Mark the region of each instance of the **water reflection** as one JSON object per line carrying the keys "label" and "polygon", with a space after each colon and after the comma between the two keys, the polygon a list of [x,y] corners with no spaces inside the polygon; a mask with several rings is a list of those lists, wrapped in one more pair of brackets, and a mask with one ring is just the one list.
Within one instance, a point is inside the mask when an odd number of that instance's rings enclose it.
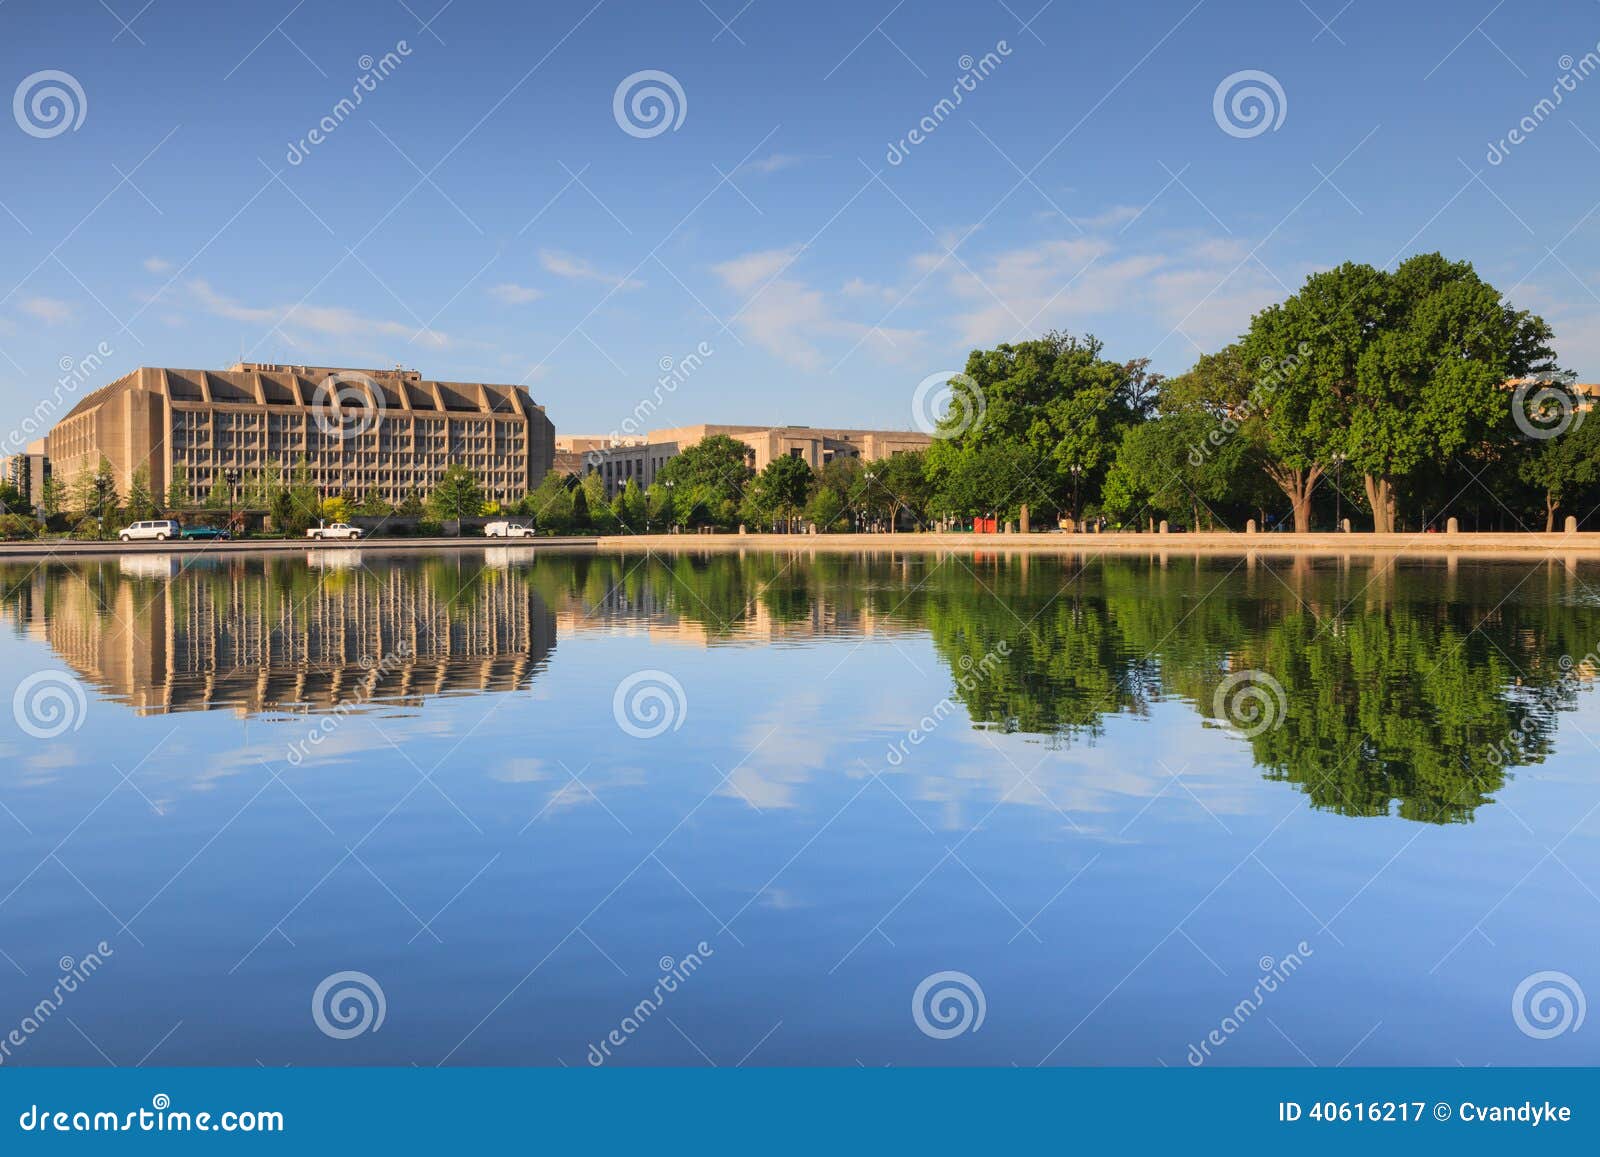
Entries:
{"label": "water reflection", "polygon": [[68,666],[107,698],[143,714],[231,708],[242,714],[327,710],[340,703],[364,706],[420,704],[427,696],[518,690],[543,669],[555,644],[554,616],[524,581],[466,558],[365,567],[358,551],[318,551],[301,558],[140,554],[68,565],[0,568],[5,614],[21,632],[46,641]]}
{"label": "water reflection", "polygon": [[1258,733],[1238,735],[1265,776],[1305,791],[1316,808],[1351,816],[1395,815],[1426,823],[1465,823],[1502,788],[1510,768],[1540,761],[1551,749],[1557,718],[1594,674],[1589,657],[1600,642],[1600,607],[1577,568],[1542,562],[1457,564],[1159,557],[1095,559],[1010,555],[708,553],[666,557],[536,552],[494,548],[439,557],[394,556],[356,550],[259,557],[138,554],[66,565],[0,567],[3,612],[21,632],[45,640],[87,683],[141,713],[231,708],[243,713],[325,710],[346,699],[366,705],[420,703],[431,696],[519,691],[545,670],[559,632],[630,631],[661,645],[772,646],[910,636],[930,639],[972,724],[1062,745],[1097,742],[1112,717],[1140,718],[1165,699],[1191,704],[1203,725],[1240,729],[1219,711],[1218,691],[1235,672],[1257,671],[1281,689],[1280,718]]}

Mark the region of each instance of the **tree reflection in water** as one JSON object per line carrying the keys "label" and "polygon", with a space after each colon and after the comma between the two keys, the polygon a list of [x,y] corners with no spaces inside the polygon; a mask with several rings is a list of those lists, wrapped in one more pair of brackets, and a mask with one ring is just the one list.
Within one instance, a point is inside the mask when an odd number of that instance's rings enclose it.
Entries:
{"label": "tree reflection in water", "polygon": [[[868,554],[723,552],[641,555],[491,550],[422,557],[354,551],[289,556],[132,555],[66,564],[0,566],[0,608],[19,631],[38,633],[83,677],[142,712],[228,706],[243,712],[323,709],[402,642],[408,659],[389,695],[411,703],[435,694],[513,691],[540,674],[559,633],[628,624],[694,636],[715,647],[888,633],[929,638],[973,724],[1061,745],[1096,741],[1111,718],[1144,716],[1160,701],[1187,702],[1207,725],[1233,729],[1267,778],[1296,784],[1317,808],[1352,816],[1395,815],[1426,823],[1464,823],[1502,787],[1510,768],[1538,762],[1551,750],[1558,711],[1574,707],[1600,641],[1600,602],[1576,567],[1546,560],[1511,563],[1318,559],[962,554],[885,550]],[[1270,727],[1241,729],[1220,710],[1219,689],[1238,672],[1252,672],[1282,691]],[[959,678],[980,665],[984,679]]]}

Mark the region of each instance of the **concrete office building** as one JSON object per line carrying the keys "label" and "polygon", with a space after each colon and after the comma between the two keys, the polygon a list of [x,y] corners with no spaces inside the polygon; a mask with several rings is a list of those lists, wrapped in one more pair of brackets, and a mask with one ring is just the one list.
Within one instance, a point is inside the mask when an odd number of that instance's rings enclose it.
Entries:
{"label": "concrete office building", "polygon": [[554,459],[554,427],[522,386],[426,380],[413,370],[365,370],[239,362],[226,371],[142,367],[83,398],[45,438],[52,472],[65,483],[96,466],[103,455],[111,464],[120,494],[125,494],[137,468],[147,466],[152,493],[163,499],[176,472],[186,483],[188,503],[201,503],[224,471],[237,468],[246,484],[259,472],[290,473],[303,458],[319,491],[326,495],[375,491],[387,502],[398,503],[414,490],[426,496],[448,465],[459,463],[472,471],[490,498],[513,502],[538,485]]}
{"label": "concrete office building", "polygon": [[670,458],[710,436],[726,435],[748,446],[746,462],[757,473],[775,458],[787,456],[803,459],[815,471],[837,458],[853,458],[870,461],[905,452],[926,450],[933,438],[921,432],[791,426],[773,427],[702,424],[655,431],[634,442],[590,436],[573,435],[557,440],[566,446],[574,474],[600,473],[611,495],[626,486],[628,480],[637,480],[641,488],[650,486]]}
{"label": "concrete office building", "polygon": [[6,456],[0,463],[0,479],[9,483],[21,493],[27,505],[27,512],[31,513],[43,500],[45,480],[50,476],[50,466],[45,451],[45,439],[38,439],[28,444],[22,452]]}

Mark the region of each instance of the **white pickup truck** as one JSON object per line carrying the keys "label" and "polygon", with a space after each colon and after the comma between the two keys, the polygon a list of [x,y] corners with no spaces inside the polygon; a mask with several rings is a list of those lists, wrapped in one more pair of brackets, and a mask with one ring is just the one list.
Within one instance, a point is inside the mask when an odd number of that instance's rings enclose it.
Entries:
{"label": "white pickup truck", "polygon": [[306,532],[306,538],[318,540],[335,539],[357,540],[363,537],[363,530],[339,521],[329,525],[310,528]]}
{"label": "white pickup truck", "polygon": [[491,521],[484,528],[485,537],[511,538],[516,537],[534,537],[536,532],[533,528],[521,523],[506,521]]}

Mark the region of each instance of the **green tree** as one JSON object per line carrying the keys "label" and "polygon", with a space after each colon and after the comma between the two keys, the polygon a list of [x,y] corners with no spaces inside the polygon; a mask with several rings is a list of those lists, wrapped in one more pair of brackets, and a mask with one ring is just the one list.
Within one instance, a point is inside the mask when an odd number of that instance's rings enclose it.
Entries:
{"label": "green tree", "polygon": [[[1053,332],[1039,339],[970,354],[963,377],[951,381],[951,404],[942,419],[939,434],[927,455],[927,472],[937,489],[945,491],[942,505],[966,508],[963,512],[1012,511],[1023,501],[1032,508],[1065,509],[1078,519],[1084,501],[1095,496],[1123,429],[1142,420],[1153,378],[1140,362],[1118,364],[1102,356],[1103,347],[1097,339]],[[993,467],[1002,460],[1026,470],[1007,478],[997,477]],[[971,489],[982,478],[994,488],[981,496]]]}
{"label": "green tree", "polygon": [[68,502],[67,486],[53,473],[44,478],[40,500],[41,508],[47,518],[59,515],[67,508]]}
{"label": "green tree", "polygon": [[551,471],[544,478],[538,487],[519,502],[520,513],[533,519],[538,528],[558,533],[569,533],[572,528],[572,487],[575,483],[571,476]]}
{"label": "green tree", "polygon": [[[1556,511],[1577,493],[1593,484],[1600,475],[1600,419],[1575,408],[1566,411],[1573,416],[1572,425],[1564,431],[1534,442],[1519,460],[1518,476],[1522,481],[1537,488],[1543,494],[1546,532],[1554,531]],[[1569,398],[1569,405],[1576,406],[1576,398]]]}
{"label": "green tree", "polygon": [[611,512],[611,505],[606,493],[606,487],[603,479],[599,472],[592,472],[583,479],[582,485],[587,514],[592,528],[602,534],[612,533],[615,525]]}
{"label": "green tree", "polygon": [[376,488],[369,487],[364,494],[360,502],[354,507],[354,511],[361,515],[369,517],[383,517],[392,513],[392,509]]}
{"label": "green tree", "polygon": [[150,487],[150,472],[147,464],[141,464],[134,472],[131,478],[126,503],[127,517],[133,521],[147,520],[155,517],[158,508]]}
{"label": "green tree", "polygon": [[703,439],[669,459],[658,473],[657,481],[663,485],[670,482],[686,504],[679,512],[678,523],[694,522],[696,510],[704,517],[725,526],[731,525],[752,475],[748,462],[753,453],[746,444],[726,435],[712,435]]}
{"label": "green tree", "polygon": [[845,512],[846,504],[844,496],[831,485],[819,485],[805,507],[804,516],[807,521],[814,524],[823,532],[834,530]]}
{"label": "green tree", "polygon": [[645,528],[646,499],[643,492],[639,487],[636,479],[630,477],[625,485],[613,498],[610,505],[611,515],[619,529],[628,533],[641,533]]}
{"label": "green tree", "polygon": [[484,501],[484,492],[473,474],[462,464],[454,463],[446,467],[429,498],[429,506],[440,520],[459,520],[476,517],[481,513]]}
{"label": "green tree", "polygon": [[882,494],[882,504],[890,530],[897,530],[902,512],[907,513],[918,526],[927,521],[933,489],[927,470],[927,458],[924,452],[901,452],[871,463],[862,473],[867,493]]}
{"label": "green tree", "polygon": [[748,511],[759,522],[778,521],[789,523],[798,517],[806,503],[814,476],[808,464],[800,457],[785,455],[773,459],[754,479],[748,489]]}
{"label": "green tree", "polygon": [[1275,380],[1267,423],[1274,448],[1292,450],[1318,473],[1338,456],[1362,475],[1377,532],[1395,530],[1400,488],[1414,473],[1506,435],[1506,380],[1553,366],[1549,326],[1538,316],[1514,309],[1465,262],[1450,262],[1435,252],[1411,257],[1391,273],[1353,262],[1310,276],[1296,295],[1257,314],[1241,344],[1245,364],[1263,367]]}
{"label": "green tree", "polygon": [[181,463],[176,463],[173,467],[167,491],[166,505],[170,509],[175,511],[187,507],[190,503],[188,488],[188,474],[186,466]]}
{"label": "green tree", "polygon": [[213,479],[204,502],[205,508],[213,510],[222,510],[229,507],[231,499],[231,494],[229,486],[222,472],[218,471],[213,474]]}

